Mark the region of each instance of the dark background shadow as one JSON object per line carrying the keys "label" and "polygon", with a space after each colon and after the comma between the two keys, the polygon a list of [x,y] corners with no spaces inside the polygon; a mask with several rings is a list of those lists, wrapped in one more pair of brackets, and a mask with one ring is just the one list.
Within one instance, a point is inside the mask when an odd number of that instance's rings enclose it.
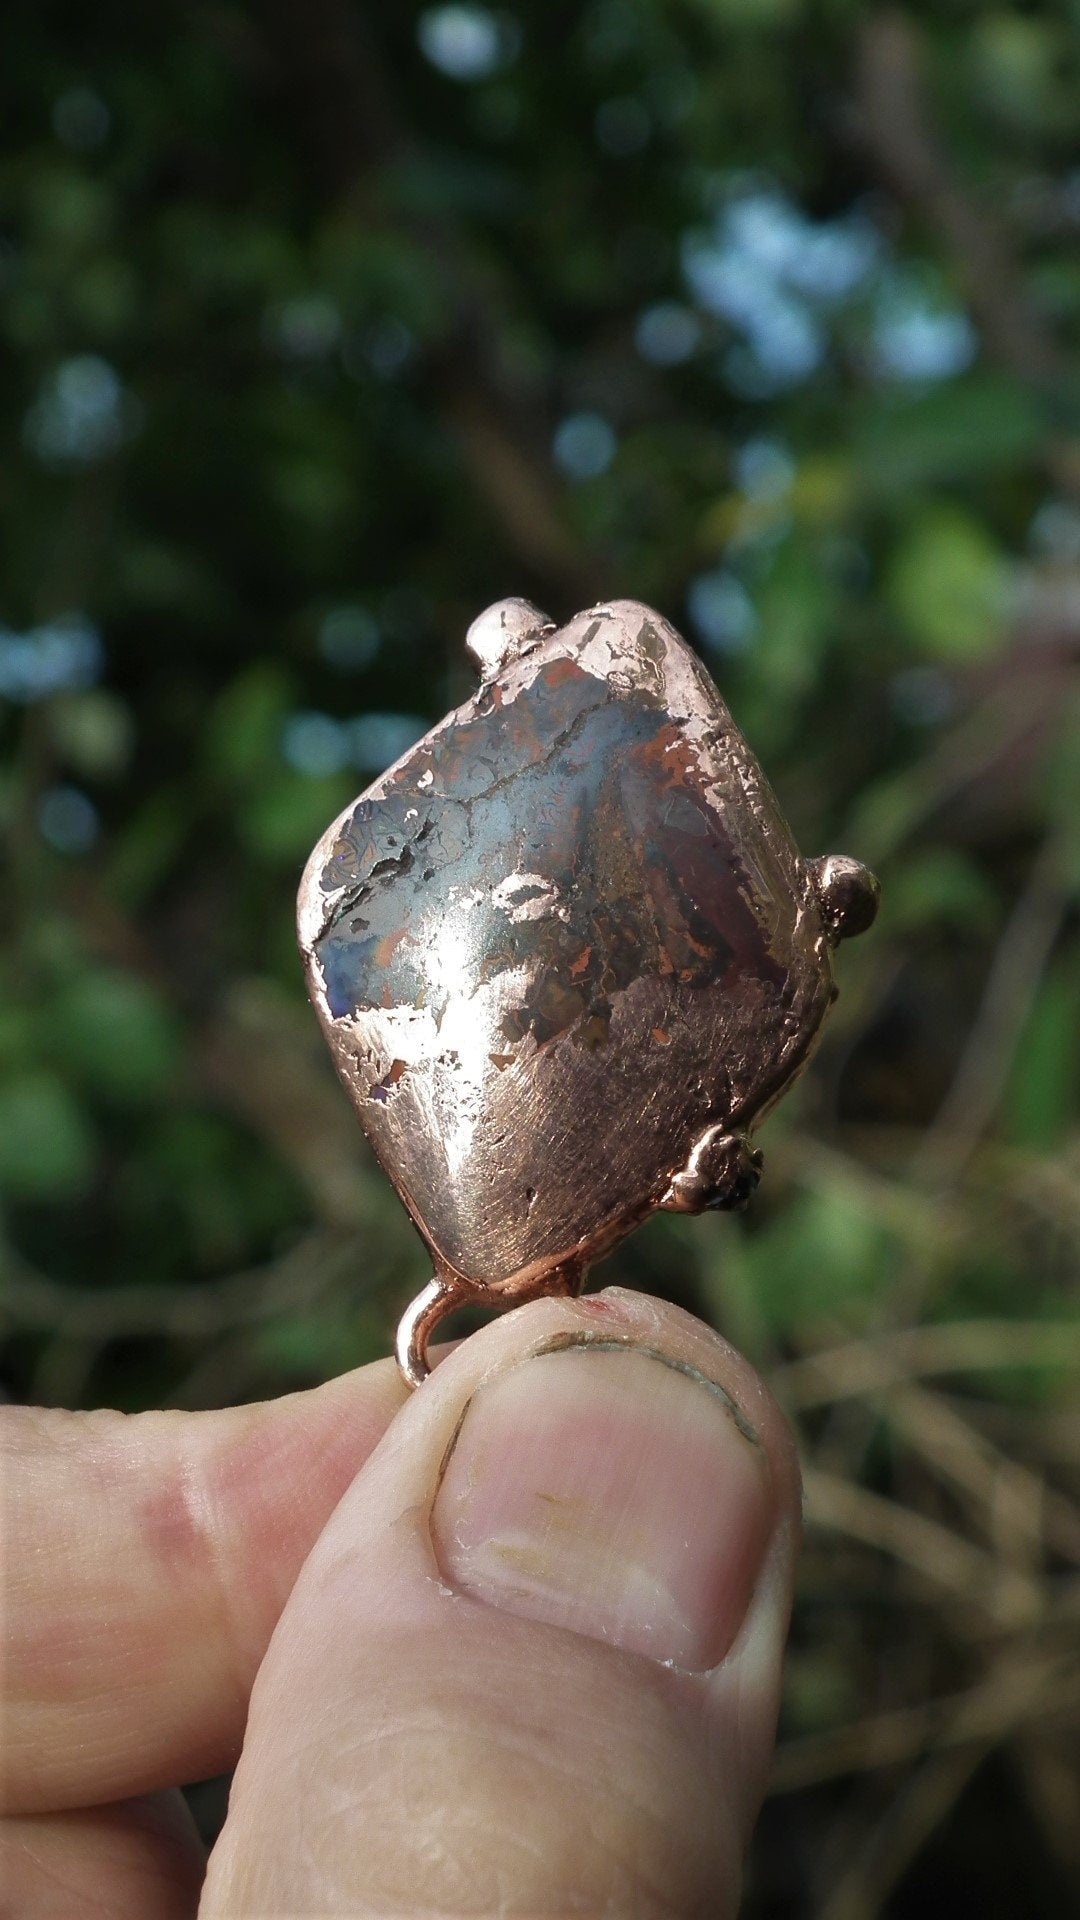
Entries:
{"label": "dark background shadow", "polygon": [[47,1403],[198,1406],[282,1392],[384,1352],[399,1308],[427,1276],[420,1247],[365,1151],[306,1004],[292,936],[292,895],[307,848],[338,809],[470,687],[461,639],[485,603],[522,592],[560,617],[611,593],[650,599],[694,639],[775,784],[806,853],[843,847],[878,868],[886,899],[876,932],[841,957],[842,996],[814,1068],[764,1131],[766,1181],[746,1218],[655,1222],[620,1251],[614,1271],[714,1319],[765,1369],[801,1429],[809,1525],[775,1781],[753,1866],[747,1913],[851,1920],[961,1909],[1008,1917],[1063,1913],[1080,1883],[1076,1679],[1080,1158],[1076,887],[1080,871],[1079,51],[1066,8],[922,4],[896,13],[800,0],[591,0],[593,4],[413,9],[348,1],[42,8],[17,0],[6,9],[0,207],[4,553],[0,637],[6,909],[0,941],[0,1174],[7,1392]]}

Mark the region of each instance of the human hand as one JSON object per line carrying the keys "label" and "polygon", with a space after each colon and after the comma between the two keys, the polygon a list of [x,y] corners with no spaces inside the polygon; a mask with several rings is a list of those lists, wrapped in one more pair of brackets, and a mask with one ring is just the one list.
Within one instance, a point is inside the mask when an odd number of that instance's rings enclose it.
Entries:
{"label": "human hand", "polygon": [[[408,1395],[388,1361],[274,1403],[207,1414],[5,1411],[5,1910],[16,1920],[233,1920],[328,1914],[726,1916],[738,1906],[741,1860],[769,1764],[798,1530],[798,1476],[790,1433],[750,1365],[687,1314],[644,1296],[614,1290],[575,1301],[539,1300],[496,1321],[449,1353],[417,1395]],[[177,1785],[226,1770],[240,1755],[227,1819],[208,1869]]]}

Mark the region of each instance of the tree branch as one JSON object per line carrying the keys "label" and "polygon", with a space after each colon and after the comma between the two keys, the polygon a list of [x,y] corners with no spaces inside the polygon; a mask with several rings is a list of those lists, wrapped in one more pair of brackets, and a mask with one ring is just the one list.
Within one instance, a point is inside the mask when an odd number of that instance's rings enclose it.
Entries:
{"label": "tree branch", "polygon": [[969,302],[990,356],[1031,384],[1048,388],[1064,373],[1064,359],[1052,335],[1027,299],[1020,265],[1007,232],[958,182],[928,106],[917,30],[911,20],[897,12],[872,13],[861,33],[856,64],[855,101],[859,139],[900,199],[916,209],[939,234],[956,263]]}

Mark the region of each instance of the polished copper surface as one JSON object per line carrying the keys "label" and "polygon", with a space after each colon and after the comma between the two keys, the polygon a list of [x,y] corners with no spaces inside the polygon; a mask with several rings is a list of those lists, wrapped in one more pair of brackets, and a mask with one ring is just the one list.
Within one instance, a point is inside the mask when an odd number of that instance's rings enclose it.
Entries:
{"label": "polished copper surface", "polygon": [[630,600],[594,607],[558,629],[526,601],[509,600],[484,613],[467,636],[482,686],[344,811],[315,846],[300,887],[298,924],[309,987],[335,1062],[373,1147],[430,1249],[435,1277],[401,1322],[398,1359],[413,1384],[424,1375],[426,1339],[444,1313],[469,1298],[496,1304],[580,1288],[588,1263],[652,1210],[741,1205],[757,1183],[760,1164],[747,1135],[804,1064],[834,993],[830,953],[836,940],[870,925],[877,903],[877,882],[846,855],[803,862],[772,793],[700,661],[661,616]]}

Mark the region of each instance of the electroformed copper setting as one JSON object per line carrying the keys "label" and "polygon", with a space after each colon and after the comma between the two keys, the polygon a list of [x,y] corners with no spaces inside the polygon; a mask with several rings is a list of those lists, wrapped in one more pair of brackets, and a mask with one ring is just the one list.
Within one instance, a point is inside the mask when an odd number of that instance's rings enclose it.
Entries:
{"label": "electroformed copper setting", "polygon": [[478,618],[466,640],[482,685],[340,815],[315,846],[301,882],[297,924],[309,989],[336,1066],[373,1147],[431,1253],[435,1277],[402,1317],[396,1351],[410,1385],[427,1374],[426,1343],[440,1319],[467,1300],[502,1307],[542,1294],[579,1292],[590,1263],[657,1207],[691,1212],[743,1204],[758,1183],[761,1162],[749,1134],[806,1062],[833,997],[832,946],[871,924],[879,895],[873,875],[846,855],[803,862],[766,780],[700,661],[662,616],[631,600],[593,607],[559,628],[525,601],[505,600]]}

